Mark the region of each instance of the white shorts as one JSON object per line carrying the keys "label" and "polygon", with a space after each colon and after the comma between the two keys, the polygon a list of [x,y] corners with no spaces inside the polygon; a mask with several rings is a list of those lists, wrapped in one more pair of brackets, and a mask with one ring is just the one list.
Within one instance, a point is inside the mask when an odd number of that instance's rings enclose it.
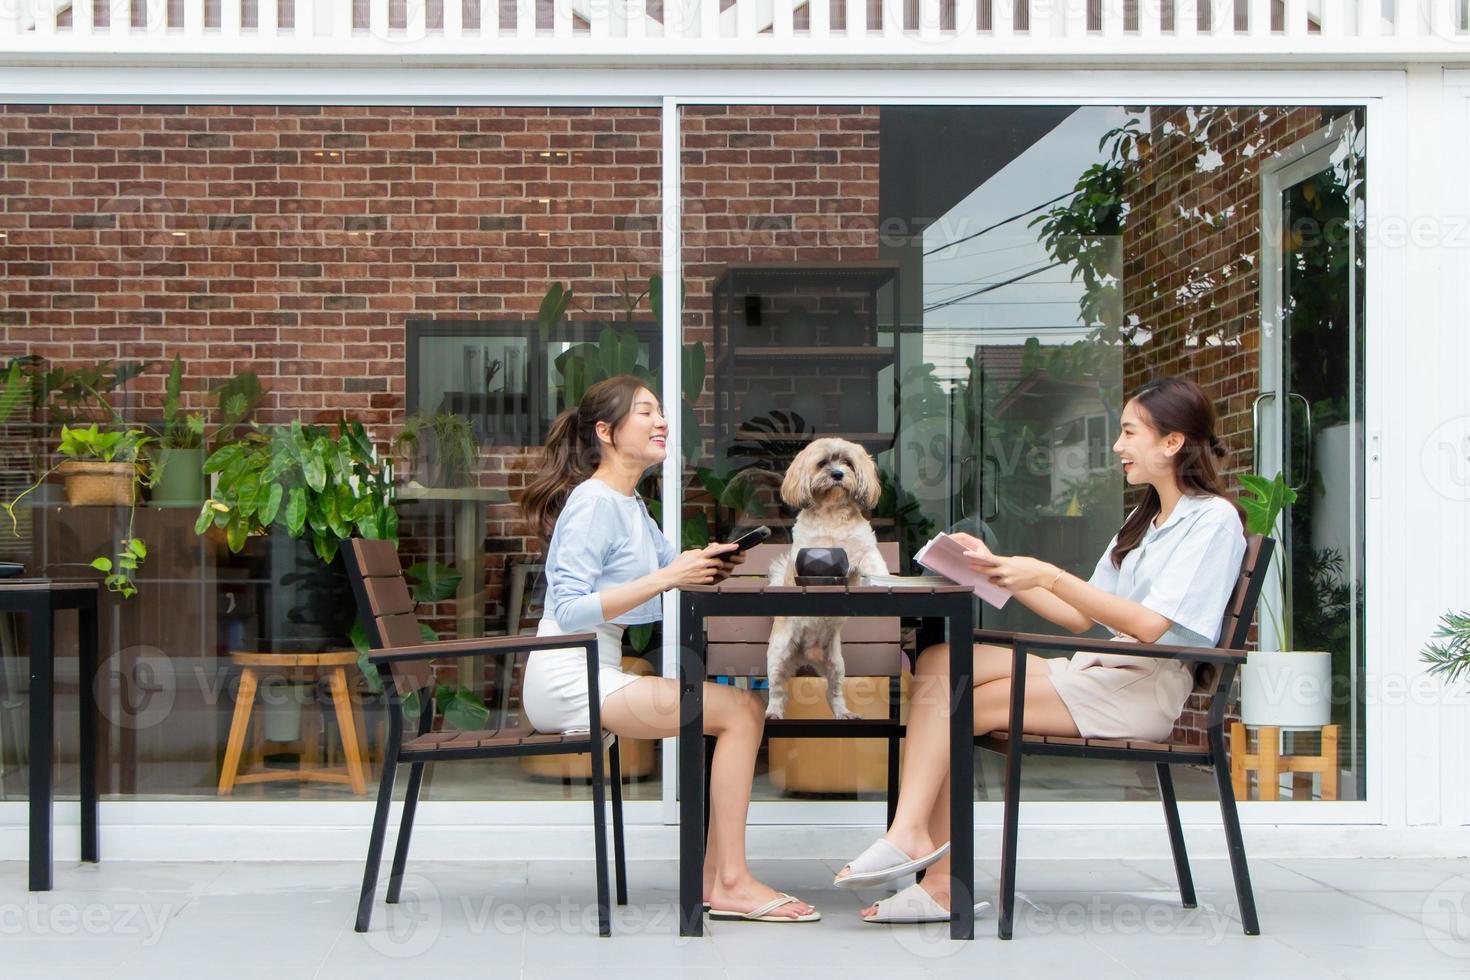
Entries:
{"label": "white shorts", "polygon": [[[533,651],[528,657],[523,680],[522,707],[526,719],[539,733],[587,732],[590,728],[587,668],[584,649],[574,648]],[[626,673],[621,669],[623,626],[603,622],[592,629],[597,635],[600,666],[598,678],[600,705],[611,694],[638,679],[636,675]],[[537,636],[563,635],[567,633],[548,615],[539,620]]]}

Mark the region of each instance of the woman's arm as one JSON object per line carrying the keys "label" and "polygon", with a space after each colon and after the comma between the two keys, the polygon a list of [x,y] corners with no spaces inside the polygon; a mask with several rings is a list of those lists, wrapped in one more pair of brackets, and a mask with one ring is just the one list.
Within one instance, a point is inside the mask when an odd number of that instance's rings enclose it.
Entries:
{"label": "woman's arm", "polygon": [[1017,599],[1040,615],[1075,633],[1084,632],[1096,623],[1144,642],[1155,642],[1171,627],[1170,620],[1139,603],[1102,590],[1052,564],[1024,556],[997,556],[967,551],[972,561],[971,567],[987,575],[993,583],[1011,590]]}

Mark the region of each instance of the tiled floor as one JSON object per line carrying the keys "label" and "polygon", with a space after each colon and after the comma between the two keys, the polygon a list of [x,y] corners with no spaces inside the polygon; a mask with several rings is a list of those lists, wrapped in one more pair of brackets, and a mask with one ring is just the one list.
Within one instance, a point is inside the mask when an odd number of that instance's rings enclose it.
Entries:
{"label": "tiled floor", "polygon": [[[590,862],[411,864],[403,903],[390,911],[379,890],[372,932],[360,936],[350,929],[361,866],[342,863],[153,863],[57,864],[56,890],[40,896],[25,892],[23,864],[0,863],[0,976],[10,980],[173,978],[296,980],[417,976],[615,978],[731,978],[847,980],[929,977],[1228,977],[1252,980],[1345,976],[1399,978],[1470,975],[1470,860],[1256,860],[1252,865],[1263,935],[1242,936],[1226,862],[1195,861],[1200,908],[1180,909],[1168,860],[1152,861],[1023,860],[1018,878],[1023,894],[1014,942],[996,940],[994,915],[982,919],[974,943],[951,943],[944,926],[882,927],[860,923],[855,910],[878,892],[853,895],[830,887],[835,861],[769,861],[756,866],[758,875],[819,905],[826,918],[808,925],[712,924],[702,940],[679,939],[674,918],[675,873],[672,861],[630,864],[631,905],[617,910],[612,939],[597,937]],[[994,879],[981,874],[980,892],[993,892]]]}

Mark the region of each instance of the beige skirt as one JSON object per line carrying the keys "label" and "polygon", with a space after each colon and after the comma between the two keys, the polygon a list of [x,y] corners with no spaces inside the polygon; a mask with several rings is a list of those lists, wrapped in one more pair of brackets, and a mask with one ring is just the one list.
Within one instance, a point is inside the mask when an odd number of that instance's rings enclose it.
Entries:
{"label": "beige skirt", "polygon": [[1188,666],[1180,662],[1122,655],[1078,653],[1069,658],[1055,658],[1050,661],[1052,683],[1084,738],[1132,739],[1163,742],[1170,735],[1193,687],[1193,675]]}

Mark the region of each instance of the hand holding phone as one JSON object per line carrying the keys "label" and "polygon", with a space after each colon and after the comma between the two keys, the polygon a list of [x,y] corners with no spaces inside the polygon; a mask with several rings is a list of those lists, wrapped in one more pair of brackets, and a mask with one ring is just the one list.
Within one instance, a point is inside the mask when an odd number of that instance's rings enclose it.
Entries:
{"label": "hand holding phone", "polygon": [[763,525],[747,530],[729,543],[737,545],[735,554],[743,553],[753,546],[766,540],[773,533],[769,527]]}

